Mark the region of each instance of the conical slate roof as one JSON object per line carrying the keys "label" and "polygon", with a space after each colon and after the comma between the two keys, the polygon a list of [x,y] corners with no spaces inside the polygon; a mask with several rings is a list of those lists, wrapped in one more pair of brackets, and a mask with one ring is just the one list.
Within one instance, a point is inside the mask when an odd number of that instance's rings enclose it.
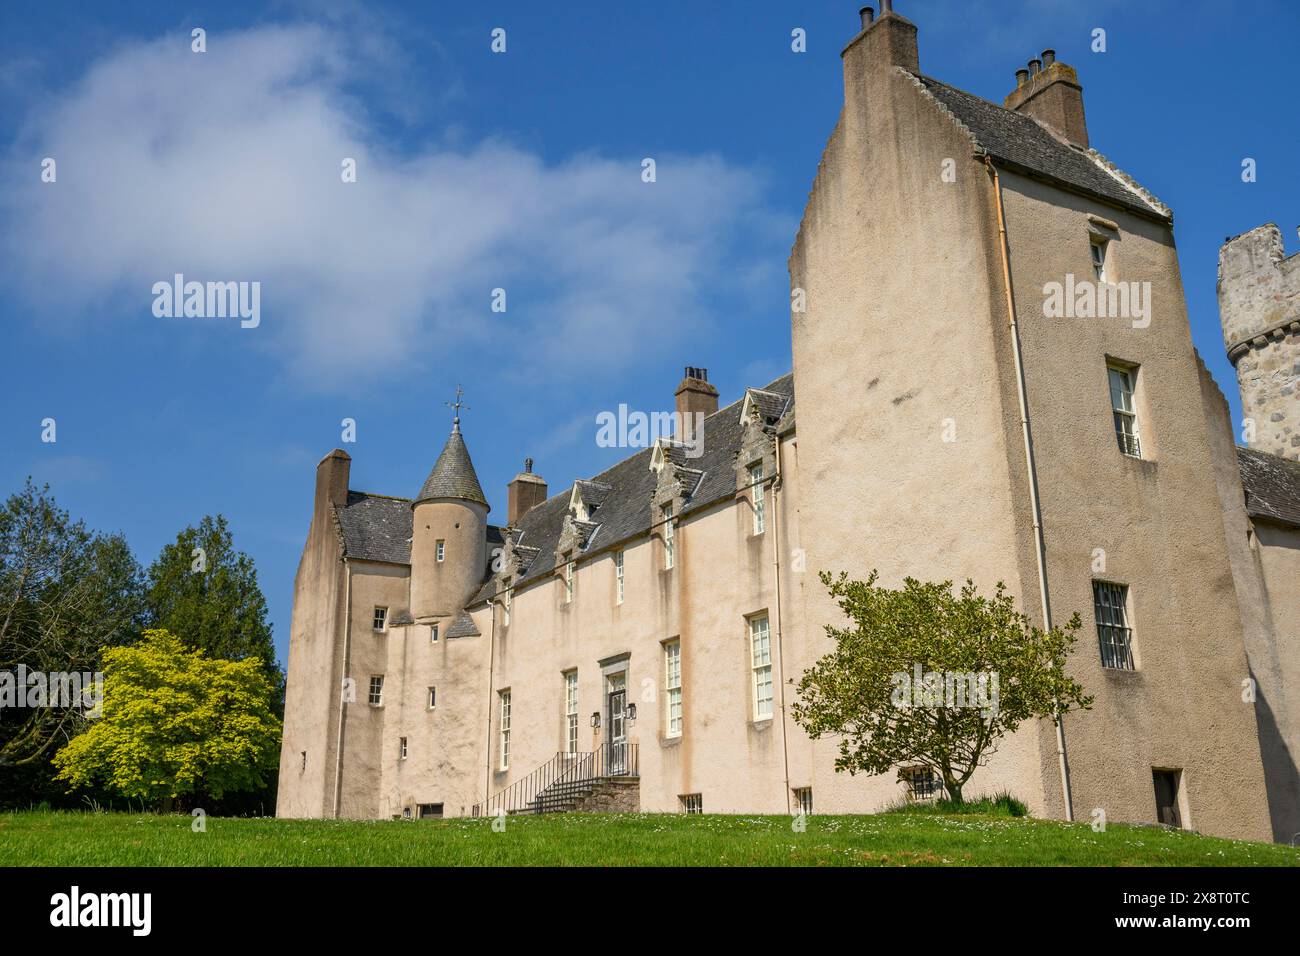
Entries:
{"label": "conical slate roof", "polygon": [[437,498],[454,498],[476,502],[487,507],[488,503],[481,488],[465,442],[458,428],[454,428],[415,501]]}

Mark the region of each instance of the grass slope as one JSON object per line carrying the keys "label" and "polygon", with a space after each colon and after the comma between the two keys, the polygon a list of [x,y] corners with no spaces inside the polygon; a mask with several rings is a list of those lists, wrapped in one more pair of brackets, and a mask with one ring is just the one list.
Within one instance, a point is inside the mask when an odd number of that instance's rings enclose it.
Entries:
{"label": "grass slope", "polygon": [[808,817],[805,832],[794,832],[791,818],[779,816],[665,815],[579,815],[511,816],[502,832],[493,832],[490,820],[463,819],[413,822],[317,821],[209,818],[204,833],[192,832],[190,818],[174,816],[41,812],[0,813],[0,865],[110,866],[240,866],[353,865],[444,866],[544,865],[559,866],[675,865],[749,866],[1080,865],[1300,865],[1300,849],[1217,839],[1179,831],[1115,825],[1097,834],[1087,825],[979,814],[906,813]]}

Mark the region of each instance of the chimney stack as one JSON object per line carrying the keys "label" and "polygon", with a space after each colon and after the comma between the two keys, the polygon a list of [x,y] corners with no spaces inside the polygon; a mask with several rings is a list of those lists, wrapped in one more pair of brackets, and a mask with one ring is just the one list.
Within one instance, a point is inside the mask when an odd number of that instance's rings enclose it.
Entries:
{"label": "chimney stack", "polygon": [[[880,0],[880,17],[875,17],[871,7],[860,8],[861,30],[841,53],[844,62],[847,106],[857,95],[856,85],[864,78],[872,77],[896,67],[901,67],[913,73],[919,72],[917,38],[917,30],[915,24],[893,11],[892,0]],[[876,84],[876,79],[867,79],[867,83]]]}
{"label": "chimney stack", "polygon": [[533,462],[532,458],[525,458],[524,471],[517,475],[508,485],[507,525],[516,529],[527,513],[547,499],[548,485],[542,477],[532,472]]}
{"label": "chimney stack", "polygon": [[1054,49],[1042,50],[1041,58],[1030,59],[1027,69],[1016,70],[1016,87],[1004,100],[1005,107],[1030,116],[1051,127],[1071,143],[1086,149],[1089,145],[1081,88],[1075,69],[1058,61]]}
{"label": "chimney stack", "polygon": [[689,442],[693,440],[695,423],[718,411],[718,390],[707,381],[707,369],[692,367],[685,367],[684,377],[675,392],[677,420],[681,431],[675,437],[682,441]]}
{"label": "chimney stack", "polygon": [[324,518],[328,509],[334,506],[345,506],[347,502],[351,457],[342,449],[334,449],[319,462],[316,470],[315,511],[317,517]]}

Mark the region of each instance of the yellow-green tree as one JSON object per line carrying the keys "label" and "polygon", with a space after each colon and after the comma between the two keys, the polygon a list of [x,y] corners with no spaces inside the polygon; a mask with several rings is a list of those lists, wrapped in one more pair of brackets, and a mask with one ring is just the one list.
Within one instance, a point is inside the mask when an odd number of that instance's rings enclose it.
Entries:
{"label": "yellow-green tree", "polygon": [[153,801],[164,807],[260,788],[277,766],[281,726],[269,705],[270,687],[265,667],[256,657],[235,661],[207,657],[202,651],[188,651],[177,637],[164,629],[147,630],[136,645],[107,650],[103,655],[104,689],[102,715],[54,756],[58,777],[74,789],[98,784],[127,798]]}

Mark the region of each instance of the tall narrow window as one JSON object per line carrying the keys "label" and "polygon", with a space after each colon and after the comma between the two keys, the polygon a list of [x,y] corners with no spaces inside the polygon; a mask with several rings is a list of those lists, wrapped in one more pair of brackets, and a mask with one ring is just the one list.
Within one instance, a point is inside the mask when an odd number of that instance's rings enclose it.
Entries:
{"label": "tall narrow window", "polygon": [[438,539],[436,542],[436,562],[443,562],[445,555],[445,539]]}
{"label": "tall narrow window", "polygon": [[503,608],[504,624],[509,625],[511,620],[512,600],[513,589],[508,579],[504,584],[504,593]]}
{"label": "tall narrow window", "polygon": [[624,552],[620,550],[615,553],[614,559],[615,563],[616,585],[616,602],[621,605],[624,600]]}
{"label": "tall narrow window", "polygon": [[809,786],[805,788],[796,788],[793,792],[796,804],[800,812],[806,815],[810,815],[813,813],[812,790]]}
{"label": "tall narrow window", "polygon": [[674,534],[673,507],[670,503],[663,506],[663,516],[664,522],[663,526],[664,552],[665,569],[672,569],[674,565]]}
{"label": "tall narrow window", "polygon": [[773,710],[773,694],[771,653],[769,623],[766,615],[749,619],[753,698],[753,707],[754,719],[771,718]]}
{"label": "tall narrow window", "polygon": [[1122,453],[1128,456],[1141,458],[1141,451],[1138,424],[1134,401],[1134,391],[1137,369],[1112,364],[1108,366],[1109,386],[1115,430],[1119,447]]}
{"label": "tall narrow window", "polygon": [[436,643],[439,639],[439,624],[435,623],[431,625],[430,632],[430,643]]}
{"label": "tall narrow window", "polygon": [[749,468],[749,474],[752,491],[753,517],[753,533],[757,535],[765,532],[765,501],[764,470],[761,462]]}
{"label": "tall narrow window", "polygon": [[373,630],[377,632],[385,632],[386,626],[388,608],[378,606],[374,608],[372,623]]}
{"label": "tall narrow window", "polygon": [[1127,620],[1128,586],[1095,580],[1093,584],[1095,612],[1102,664],[1106,667],[1121,669],[1135,669],[1132,651],[1132,632]]}
{"label": "tall narrow window", "polygon": [[680,640],[673,640],[664,644],[665,673],[665,724],[667,737],[681,737],[683,727],[682,708],[681,655]]}
{"label": "tall narrow window", "polygon": [[428,708],[431,710],[436,708],[436,687],[431,686],[427,688],[428,692]]}
{"label": "tall narrow window", "polygon": [[578,675],[576,669],[565,673],[564,677],[565,685],[565,752],[569,755],[576,755],[578,748]]}
{"label": "tall narrow window", "polygon": [[568,560],[565,566],[564,576],[565,592],[565,603],[569,603],[572,601],[574,588],[574,561]]}
{"label": "tall narrow window", "polygon": [[511,720],[511,692],[507,690],[499,691],[499,706],[500,710],[499,731],[499,766],[502,771],[508,769],[510,757]]}
{"label": "tall narrow window", "polygon": [[381,706],[384,679],[383,675],[372,675],[370,679],[368,701],[371,706]]}
{"label": "tall narrow window", "polygon": [[404,760],[407,759],[408,754],[407,737],[400,737],[400,759]]}
{"label": "tall narrow window", "polygon": [[1108,240],[1094,236],[1090,241],[1091,258],[1095,281],[1103,283],[1108,282],[1106,264]]}

